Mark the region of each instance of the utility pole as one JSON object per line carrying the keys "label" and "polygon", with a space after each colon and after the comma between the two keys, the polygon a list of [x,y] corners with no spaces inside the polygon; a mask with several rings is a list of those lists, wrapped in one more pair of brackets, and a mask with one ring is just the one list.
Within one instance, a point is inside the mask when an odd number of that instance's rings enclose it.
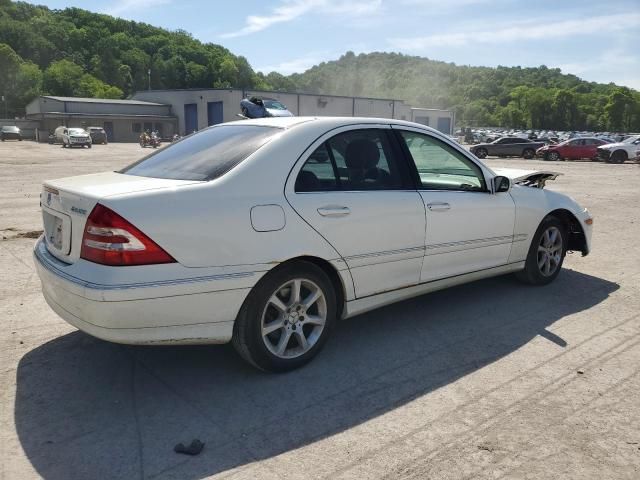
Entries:
{"label": "utility pole", "polygon": [[5,108],[5,119],[9,118],[8,117],[8,99],[6,95],[2,95],[2,101],[4,102]]}
{"label": "utility pole", "polygon": [[148,90],[151,90],[151,69],[148,69]]}

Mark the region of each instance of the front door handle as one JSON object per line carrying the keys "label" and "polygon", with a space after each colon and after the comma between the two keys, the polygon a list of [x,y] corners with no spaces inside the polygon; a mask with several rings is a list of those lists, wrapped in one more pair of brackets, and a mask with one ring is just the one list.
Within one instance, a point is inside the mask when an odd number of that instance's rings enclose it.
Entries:
{"label": "front door handle", "polygon": [[345,206],[339,206],[331,205],[327,206],[321,207],[317,209],[318,213],[322,216],[329,217],[342,217],[350,214],[350,209]]}
{"label": "front door handle", "polygon": [[451,208],[449,203],[441,202],[434,202],[436,203],[431,203],[427,204],[428,209],[431,211],[446,211],[450,209]]}

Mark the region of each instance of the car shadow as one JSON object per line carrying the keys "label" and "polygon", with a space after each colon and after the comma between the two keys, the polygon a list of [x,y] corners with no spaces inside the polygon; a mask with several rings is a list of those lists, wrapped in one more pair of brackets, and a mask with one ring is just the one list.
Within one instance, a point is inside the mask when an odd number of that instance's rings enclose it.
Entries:
{"label": "car shadow", "polygon": [[[321,354],[305,368],[283,375],[264,374],[245,365],[229,346],[157,347],[127,347],[104,342],[79,332],[62,336],[27,353],[18,365],[15,421],[21,445],[37,472],[46,479],[129,478],[166,478],[199,479],[301,447],[355,426],[409,402],[505,356],[540,334],[562,350],[567,342],[546,328],[559,319],[599,304],[618,288],[618,284],[566,269],[553,284],[545,287],[527,287],[507,276],[481,281],[409,300],[342,322]],[[175,444],[198,438],[207,444],[199,457],[186,457],[172,452]]]}

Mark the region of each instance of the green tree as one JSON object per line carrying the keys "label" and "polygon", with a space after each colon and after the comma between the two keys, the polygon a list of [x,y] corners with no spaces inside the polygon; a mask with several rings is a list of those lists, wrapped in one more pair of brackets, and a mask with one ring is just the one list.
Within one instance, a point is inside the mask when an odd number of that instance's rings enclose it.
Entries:
{"label": "green tree", "polygon": [[43,87],[44,91],[50,94],[64,96],[74,96],[78,90],[83,73],[82,67],[68,60],[62,60],[54,62],[45,70],[43,78]]}
{"label": "green tree", "polygon": [[622,130],[629,131],[634,127],[632,120],[637,116],[638,104],[630,89],[622,87],[613,91],[610,95],[607,103],[605,107],[606,120],[609,129],[614,130]]}

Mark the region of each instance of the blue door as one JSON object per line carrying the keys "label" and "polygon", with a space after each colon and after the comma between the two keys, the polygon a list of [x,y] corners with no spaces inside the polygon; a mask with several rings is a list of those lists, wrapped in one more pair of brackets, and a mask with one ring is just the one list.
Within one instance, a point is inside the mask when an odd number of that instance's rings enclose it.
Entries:
{"label": "blue door", "polygon": [[107,141],[109,142],[113,142],[114,140],[114,131],[113,122],[104,122],[103,127],[105,131],[107,137]]}
{"label": "blue door", "polygon": [[217,101],[215,102],[207,102],[208,124],[209,126],[221,123],[223,122],[223,101]]}
{"label": "blue door", "polygon": [[439,117],[437,121],[437,130],[441,131],[443,133],[450,135],[451,133],[451,118],[449,117]]}
{"label": "blue door", "polygon": [[198,129],[198,119],[197,104],[193,103],[184,105],[185,129],[185,135],[189,135]]}

